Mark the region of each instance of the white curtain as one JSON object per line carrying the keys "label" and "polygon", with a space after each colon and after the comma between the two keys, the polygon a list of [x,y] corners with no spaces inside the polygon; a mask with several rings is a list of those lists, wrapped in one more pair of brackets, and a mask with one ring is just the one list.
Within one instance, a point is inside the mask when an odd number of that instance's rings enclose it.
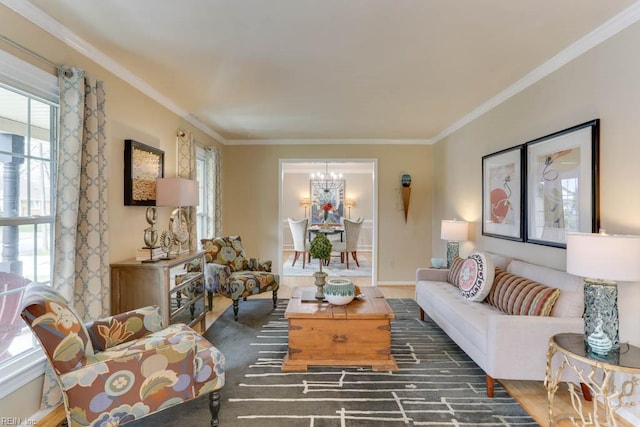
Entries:
{"label": "white curtain", "polygon": [[[60,136],[57,159],[54,269],[52,286],[71,302],[82,319],[87,321],[110,315],[110,305],[107,188],[108,177],[106,153],[106,98],[103,82],[90,79],[83,70],[72,67],[64,67],[59,74],[60,96]],[[57,406],[63,400],[56,381],[50,371],[45,377],[43,396],[43,408]]]}

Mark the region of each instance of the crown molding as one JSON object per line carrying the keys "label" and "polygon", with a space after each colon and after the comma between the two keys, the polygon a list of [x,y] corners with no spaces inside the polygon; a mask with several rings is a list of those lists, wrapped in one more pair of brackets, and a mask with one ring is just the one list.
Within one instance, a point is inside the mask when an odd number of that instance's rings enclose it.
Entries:
{"label": "crown molding", "polygon": [[226,140],[226,145],[429,145],[435,142],[430,139],[387,139],[373,138],[369,139],[363,138],[341,138],[319,139],[301,139],[292,138],[288,139],[230,139]]}
{"label": "crown molding", "polygon": [[640,1],[637,1],[630,6],[563,50],[559,53],[533,70],[515,83],[488,100],[477,108],[464,116],[433,138],[433,143],[438,142],[471,122],[535,83],[559,69],[568,63],[636,22],[640,19]]}
{"label": "crown molding", "polygon": [[28,1],[20,0],[0,0],[0,3],[9,8],[45,31],[49,33],[80,53],[128,83],[141,92],[198,128],[219,142],[225,143],[225,138],[200,121],[187,111],[159,92],[132,72],[118,63],[112,58],[76,34],[56,20]]}

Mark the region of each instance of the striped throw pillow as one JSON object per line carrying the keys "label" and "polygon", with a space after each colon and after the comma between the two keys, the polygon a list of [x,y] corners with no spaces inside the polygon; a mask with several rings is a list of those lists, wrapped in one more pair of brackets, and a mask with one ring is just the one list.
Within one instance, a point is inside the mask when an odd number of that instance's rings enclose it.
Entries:
{"label": "striped throw pillow", "polygon": [[493,286],[485,301],[502,311],[512,315],[549,316],[554,305],[560,293],[560,289],[552,288],[541,284],[523,277],[511,274],[499,268],[495,268],[495,277]]}
{"label": "striped throw pillow", "polygon": [[458,283],[461,270],[465,259],[457,256],[452,260],[452,264],[449,269],[447,281],[458,288]]}

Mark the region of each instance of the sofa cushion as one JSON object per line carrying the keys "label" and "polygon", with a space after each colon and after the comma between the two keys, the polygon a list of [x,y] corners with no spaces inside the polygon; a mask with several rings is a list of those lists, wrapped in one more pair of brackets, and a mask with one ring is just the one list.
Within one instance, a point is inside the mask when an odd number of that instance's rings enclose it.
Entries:
{"label": "sofa cushion", "polygon": [[477,252],[472,254],[463,262],[460,273],[458,282],[458,286],[464,298],[471,301],[482,301],[490,293],[493,282],[495,270],[491,259],[483,253]]}
{"label": "sofa cushion", "polygon": [[537,282],[551,287],[560,289],[560,294],[551,312],[551,316],[558,317],[582,317],[584,309],[584,300],[583,281],[580,277],[561,271],[517,260],[514,260],[508,265],[507,272],[527,278]]}
{"label": "sofa cushion", "polygon": [[240,236],[230,236],[228,237],[219,237],[212,239],[201,239],[202,248],[206,251],[205,257],[207,263],[213,262],[219,264],[229,266],[232,272],[245,270],[248,265]]}
{"label": "sofa cushion", "polygon": [[452,264],[449,269],[448,277],[447,281],[457,287],[458,287],[458,283],[461,269],[465,259],[457,256],[452,260]]}
{"label": "sofa cushion", "polygon": [[554,305],[560,293],[559,289],[546,286],[529,279],[517,275],[511,274],[499,268],[496,268],[495,279],[494,283],[488,296],[486,302],[494,306],[507,314],[518,315],[541,316],[549,316]]}

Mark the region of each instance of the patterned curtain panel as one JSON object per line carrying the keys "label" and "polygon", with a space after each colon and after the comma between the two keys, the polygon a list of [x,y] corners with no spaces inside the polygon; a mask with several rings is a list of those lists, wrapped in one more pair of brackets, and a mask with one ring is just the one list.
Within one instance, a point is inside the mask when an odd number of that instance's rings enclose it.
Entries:
{"label": "patterned curtain panel", "polygon": [[[110,305],[107,191],[106,126],[106,100],[103,82],[90,80],[82,69],[64,67],[59,74],[60,96],[60,138],[58,152],[56,199],[54,270],[52,286],[72,303],[80,317],[85,321],[104,317],[110,315]],[[51,374],[45,376],[42,407],[47,408],[62,403],[60,389]]]}
{"label": "patterned curtain panel", "polygon": [[213,181],[214,191],[213,189],[214,194],[213,201],[214,205],[212,210],[213,214],[213,218],[214,236],[223,236],[222,223],[222,205],[221,182],[222,184],[221,161],[220,150],[217,148],[212,148],[212,158],[213,166],[211,169],[214,176]]}
{"label": "patterned curtain panel", "polygon": [[[182,178],[191,179],[196,179],[196,159],[194,138],[192,132],[179,130],[177,138],[177,176]],[[189,207],[188,209],[189,233],[189,249],[193,250],[197,249],[197,220],[195,208]]]}

